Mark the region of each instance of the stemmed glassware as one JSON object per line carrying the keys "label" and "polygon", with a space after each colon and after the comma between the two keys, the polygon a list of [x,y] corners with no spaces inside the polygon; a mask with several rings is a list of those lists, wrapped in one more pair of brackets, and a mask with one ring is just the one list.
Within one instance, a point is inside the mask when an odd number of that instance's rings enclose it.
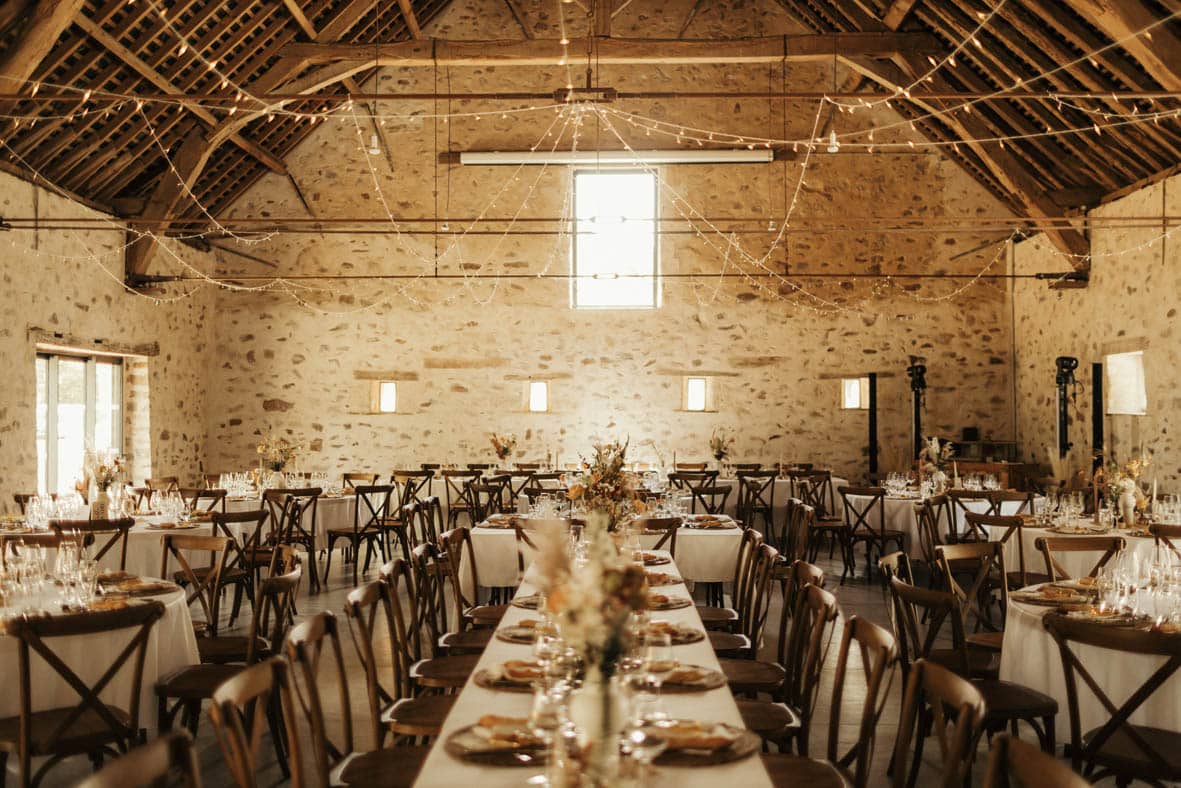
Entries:
{"label": "stemmed glassware", "polygon": [[668,632],[646,632],[643,642],[643,669],[645,673],[647,686],[651,688],[655,698],[655,707],[652,714],[654,719],[662,719],[666,717],[660,705],[660,695],[664,681],[673,673],[677,666],[673,653],[671,637]]}

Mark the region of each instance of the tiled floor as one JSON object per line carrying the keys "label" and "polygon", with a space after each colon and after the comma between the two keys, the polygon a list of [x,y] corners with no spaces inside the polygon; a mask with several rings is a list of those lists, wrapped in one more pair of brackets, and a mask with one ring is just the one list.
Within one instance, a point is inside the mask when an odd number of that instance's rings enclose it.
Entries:
{"label": "tiled floor", "polygon": [[[842,618],[856,614],[888,628],[889,622],[882,588],[876,581],[871,585],[861,578],[839,585],[840,565],[822,558],[820,562],[831,578],[828,588],[836,594],[841,605]],[[901,677],[897,676],[891,685],[876,733],[871,785],[876,787],[890,784],[885,772],[894,743],[902,696]],[[351,588],[351,568],[334,559],[333,576],[328,579],[325,591],[315,596],[303,596],[298,603],[301,618],[326,610],[341,614],[345,596]],[[837,658],[841,620],[830,648],[814,719],[811,753],[814,757],[823,757],[827,745],[833,670]],[[840,738],[842,752],[857,736],[864,678],[853,659],[842,704]],[[202,772],[207,786],[229,785],[230,781],[207,717],[203,715],[197,743]],[[360,723],[366,713],[364,684],[353,648],[346,635],[343,650],[350,677],[350,699],[358,725],[354,729],[359,749],[370,746],[368,730]],[[71,785],[88,771],[84,757],[58,767],[50,776],[47,785]],[[269,741],[261,753],[260,786],[283,784]],[[325,675],[323,686],[325,702],[329,709],[337,708],[335,680]],[[782,605],[776,594],[768,620],[768,634],[774,638]],[[340,718],[334,714],[329,723],[329,737],[340,742]],[[932,784],[934,771],[929,764],[920,775],[920,785]],[[974,783],[980,784],[983,769],[981,760],[974,772]],[[766,645],[766,656],[773,655],[775,643]],[[376,578],[376,569],[371,569],[364,581]],[[386,666],[390,665],[387,652],[381,656]],[[982,745],[980,759],[987,755]],[[1022,735],[1032,737],[1032,732],[1024,731]]]}

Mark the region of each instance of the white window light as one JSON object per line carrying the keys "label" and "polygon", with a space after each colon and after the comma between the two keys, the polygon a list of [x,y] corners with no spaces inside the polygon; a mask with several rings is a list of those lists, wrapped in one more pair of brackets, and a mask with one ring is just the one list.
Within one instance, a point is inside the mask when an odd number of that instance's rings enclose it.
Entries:
{"label": "white window light", "polygon": [[1145,415],[1147,411],[1147,398],[1143,357],[1143,351],[1136,351],[1109,355],[1104,360],[1106,412],[1109,415]]}
{"label": "white window light", "polygon": [[571,306],[580,309],[651,309],[659,306],[660,292],[657,233],[657,186],[655,174],[636,170],[578,171],[574,176],[575,228],[572,259]]}
{"label": "white window light", "polygon": [[397,384],[393,381],[382,381],[378,383],[377,412],[382,413],[393,413],[397,411]]}
{"label": "white window light", "polygon": [[544,381],[530,381],[529,386],[529,401],[528,406],[530,412],[548,412],[548,382]]}
{"label": "white window light", "polygon": [[869,405],[868,388],[868,377],[841,379],[841,408],[847,410],[868,409]]}
{"label": "white window light", "polygon": [[690,411],[705,411],[707,407],[707,379],[704,377],[688,377],[685,382],[685,410]]}

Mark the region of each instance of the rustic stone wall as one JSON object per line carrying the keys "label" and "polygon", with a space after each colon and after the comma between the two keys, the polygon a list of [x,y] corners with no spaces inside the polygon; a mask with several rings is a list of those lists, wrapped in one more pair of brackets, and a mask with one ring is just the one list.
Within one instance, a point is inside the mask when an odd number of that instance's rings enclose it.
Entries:
{"label": "rustic stone wall", "polygon": [[[92,343],[98,339],[111,346],[131,346],[157,342],[159,354],[128,366],[130,405],[126,423],[130,426],[151,424],[148,441],[134,429],[125,430],[125,453],[134,458],[133,468],[137,481],[152,471],[194,480],[199,471],[206,419],[205,395],[211,334],[207,311],[213,302],[208,291],[174,304],[157,304],[154,300],[126,293],[119,283],[123,269],[123,235],[118,231],[43,231],[35,238],[28,232],[5,232],[0,248],[0,311],[7,317],[0,329],[0,357],[5,361],[5,382],[0,394],[0,509],[10,504],[13,493],[35,491],[37,479],[35,433],[35,342],[28,333],[35,328]],[[28,217],[39,214],[64,219],[97,217],[96,212],[42,190],[34,203],[34,186],[0,173],[0,216]],[[186,249],[182,254],[195,265],[209,265],[203,256]],[[157,271],[169,271],[168,263],[160,262]],[[150,402],[150,414],[138,412]]]}
{"label": "rustic stone wall", "polygon": [[[1150,476],[1157,476],[1163,492],[1181,493],[1181,440],[1175,426],[1181,370],[1176,331],[1178,310],[1181,305],[1181,245],[1177,232],[1169,239],[1153,242],[1163,233],[1160,220],[1150,227],[1109,227],[1092,231],[1093,264],[1088,288],[1073,290],[1050,290],[1046,283],[1019,279],[1015,291],[1017,424],[1019,433],[1031,458],[1045,462],[1047,449],[1056,449],[1056,389],[1054,383],[1054,359],[1061,354],[1079,358],[1079,397],[1073,409],[1069,435],[1075,446],[1069,460],[1072,468],[1088,467],[1091,455],[1091,365],[1110,353],[1143,350],[1149,414],[1142,416],[1106,416],[1105,429],[1108,446],[1121,461],[1143,446],[1156,456]],[[1181,210],[1181,177],[1176,176],[1094,210],[1095,216],[1119,218],[1176,216]],[[1016,245],[1015,264],[1017,272],[1068,271],[1070,266],[1040,237]]]}
{"label": "rustic stone wall", "polygon": [[[424,235],[411,232],[431,227],[387,219],[435,215],[541,218],[562,216],[571,176],[569,168],[436,166],[438,152],[559,146],[620,148],[603,117],[567,123],[552,110],[506,115],[504,104],[405,102],[380,108],[419,116],[387,121],[381,130],[393,161],[365,155],[372,127],[347,116],[323,124],[288,159],[314,216],[382,218],[386,235],[339,232],[327,225],[323,235],[281,235],[250,250],[284,273],[396,274],[412,278],[331,284],[336,292],[218,294],[217,381],[211,388],[205,466],[213,472],[250,466],[259,435],[273,429],[309,442],[305,468],[335,471],[489,459],[488,431],[516,432],[519,457],[573,459],[596,439],[630,436],[636,460],[656,460],[651,440],[671,459],[705,458],[710,431],[725,426],[737,434],[736,459],[810,459],[855,476],[865,471],[865,413],[839,411],[837,375],[888,372],[881,385],[883,460],[901,457],[910,439],[909,394],[904,372],[910,354],[924,355],[929,369],[928,432],[956,436],[964,425],[1000,439],[1012,433],[1007,302],[1003,290],[979,283],[944,301],[963,281],[805,279],[803,273],[834,275],[855,271],[976,273],[999,255],[1000,246],[969,252],[988,238],[976,234],[868,233],[862,228],[798,232],[864,217],[1001,215],[1005,210],[953,164],[934,152],[815,154],[808,163],[789,235],[766,259],[767,270],[790,273],[804,293],[779,280],[718,279],[707,274],[740,269],[724,237],[683,221],[667,228],[659,249],[664,273],[706,275],[664,281],[662,308],[654,312],[571,311],[566,281],[539,279],[433,279],[439,275],[566,273],[569,239],[532,235]],[[781,222],[805,165],[802,151],[794,160],[754,166],[662,167],[661,215],[678,218],[689,204],[714,219],[754,219],[743,223],[717,221],[756,257],[772,247],[767,221]],[[629,102],[619,108],[666,121],[748,135],[808,137],[816,120],[816,103],[710,99]],[[785,83],[778,67],[671,66],[603,69],[598,82],[624,89],[764,90]],[[384,69],[381,90],[512,90],[551,91],[568,79],[565,71],[515,68],[453,68],[445,71]],[[772,1],[704,5],[687,35],[712,37],[781,33],[798,29]],[[456,2],[426,33],[441,38],[521,37],[502,2]],[[616,35],[675,36],[687,10],[683,3],[636,0],[613,21]],[[306,212],[287,180],[268,176],[233,206],[235,216],[300,217]],[[691,373],[715,375],[718,411],[699,415],[680,411],[681,377]],[[834,114],[835,129],[896,124],[877,139],[905,139],[913,132],[886,109]],[[832,83],[831,63],[792,64],[785,75],[788,87],[820,91]],[[368,413],[372,376],[399,379],[400,414]],[[524,388],[529,377],[551,380],[551,414],[526,414]],[[647,134],[616,117],[610,125],[635,147],[675,148],[677,140]],[[266,275],[271,269],[223,254],[222,271]],[[557,35],[549,9],[528,19],[538,35]],[[442,122],[429,116],[448,111],[476,113]],[[452,219],[453,233],[470,225]]]}

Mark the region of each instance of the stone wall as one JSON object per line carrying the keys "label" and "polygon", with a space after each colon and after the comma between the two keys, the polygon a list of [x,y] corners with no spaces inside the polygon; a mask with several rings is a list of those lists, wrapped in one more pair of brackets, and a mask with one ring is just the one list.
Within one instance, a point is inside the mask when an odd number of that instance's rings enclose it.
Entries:
{"label": "stone wall", "polygon": [[[35,432],[35,343],[29,329],[39,329],[94,346],[99,339],[105,346],[133,346],[158,343],[159,354],[146,359],[146,379],[142,363],[130,364],[125,372],[132,404],[141,408],[150,400],[150,414],[128,415],[128,424],[150,424],[150,443],[136,436],[136,430],[125,430],[125,453],[132,458],[136,481],[151,472],[195,479],[200,467],[206,419],[205,392],[211,333],[207,313],[212,301],[208,291],[174,304],[158,304],[152,299],[126,293],[120,284],[123,268],[123,236],[119,231],[62,231],[5,233],[0,248],[0,272],[3,278],[0,311],[7,317],[0,329],[0,356],[5,362],[5,385],[0,388],[0,496],[0,510],[11,503],[13,493],[34,491],[37,483]],[[45,216],[66,219],[96,217],[96,212],[42,190],[34,201],[35,186],[0,173],[0,216],[17,217]],[[203,256],[188,250],[181,253],[195,265],[209,265]],[[167,262],[160,262],[156,271],[168,271]]]}
{"label": "stone wall", "polygon": [[[1106,444],[1121,461],[1143,446],[1155,455],[1153,475],[1158,478],[1162,491],[1181,493],[1181,441],[1174,418],[1181,404],[1177,394],[1181,381],[1181,357],[1177,340],[1177,317],[1181,302],[1181,243],[1176,232],[1170,239],[1154,242],[1162,233],[1162,222],[1151,218],[1181,214],[1181,176],[1176,176],[1094,210],[1094,216],[1127,220],[1147,216],[1153,226],[1100,228],[1092,232],[1093,263],[1090,282],[1086,289],[1050,290],[1046,283],[1019,279],[1015,291],[1017,424],[1027,450],[1034,459],[1045,462],[1047,449],[1057,449],[1054,359],[1062,354],[1079,358],[1079,396],[1071,411],[1070,438],[1075,446],[1069,460],[1072,468],[1088,467],[1091,455],[1091,365],[1110,353],[1143,350],[1148,406],[1146,416],[1106,416],[1105,423]],[[1016,245],[1015,270],[1025,273],[1069,270],[1069,263],[1054,252],[1041,237]]]}
{"label": "stone wall", "polygon": [[[662,309],[652,312],[570,310],[567,281],[540,279],[433,279],[434,275],[565,273],[570,239],[533,235],[423,235],[410,232],[430,226],[387,221],[394,217],[477,216],[551,218],[564,215],[570,169],[436,166],[438,152],[558,146],[620,148],[611,128],[635,147],[676,148],[676,139],[650,136],[615,115],[568,121],[552,110],[507,114],[505,104],[403,102],[380,108],[419,116],[387,121],[381,130],[393,161],[366,155],[372,126],[347,116],[324,123],[287,161],[315,216],[381,218],[385,235],[340,232],[328,225],[323,235],[281,235],[250,250],[284,273],[396,274],[411,278],[330,284],[336,292],[218,294],[217,381],[211,386],[206,465],[213,472],[251,466],[258,435],[274,430],[308,442],[307,470],[383,470],[412,463],[489,460],[488,431],[517,432],[520,458],[574,458],[597,439],[630,436],[636,460],[655,460],[654,440],[668,459],[705,458],[710,431],[725,426],[737,434],[736,460],[800,459],[823,463],[855,476],[865,472],[865,414],[838,410],[838,376],[882,371],[880,423],[884,462],[902,457],[910,439],[909,394],[904,372],[911,354],[926,356],[931,387],[925,426],[930,434],[955,435],[966,425],[998,439],[1011,436],[1008,313],[1004,291],[984,282],[947,301],[963,280],[843,280],[839,273],[857,271],[977,273],[994,258],[1003,267],[1001,246],[970,252],[989,238],[978,234],[870,233],[858,228],[792,233],[766,257],[765,267],[807,290],[777,279],[718,279],[709,272],[740,270],[739,256],[700,222],[676,222],[660,240],[663,272],[705,276],[665,280]],[[872,216],[997,216],[1006,211],[956,166],[936,153],[842,153],[811,156],[791,224],[796,231]],[[802,150],[794,159],[766,165],[662,167],[661,216],[680,217],[690,205],[714,219],[754,218],[743,224],[719,221],[756,258],[773,248],[766,222],[780,223],[805,166]],[[815,128],[817,108],[811,101],[713,100],[631,101],[618,108],[686,125],[749,135],[807,137]],[[767,66],[680,66],[603,69],[598,82],[624,89],[764,90],[786,83],[791,89],[822,90],[832,83],[831,63],[792,64],[785,75]],[[568,80],[565,71],[517,68],[383,69],[381,90],[510,90],[551,91]],[[772,34],[799,30],[773,2],[704,5],[687,35],[708,37]],[[503,3],[478,0],[452,5],[426,33],[451,38],[520,38]],[[675,36],[687,10],[680,4],[635,0],[614,21],[616,35]],[[234,216],[305,217],[289,181],[268,175],[233,207]],[[714,374],[718,409],[704,414],[680,411],[682,375]],[[907,139],[908,125],[885,110],[834,114],[835,129],[892,125],[878,140]],[[370,378],[382,376],[399,380],[401,414],[369,414]],[[551,414],[526,414],[523,388],[530,377],[551,380]],[[273,269],[222,256],[223,272],[266,275]],[[556,19],[531,15],[537,35],[556,35]],[[473,113],[441,122],[429,116],[448,111]],[[469,225],[453,220],[452,233]]]}

